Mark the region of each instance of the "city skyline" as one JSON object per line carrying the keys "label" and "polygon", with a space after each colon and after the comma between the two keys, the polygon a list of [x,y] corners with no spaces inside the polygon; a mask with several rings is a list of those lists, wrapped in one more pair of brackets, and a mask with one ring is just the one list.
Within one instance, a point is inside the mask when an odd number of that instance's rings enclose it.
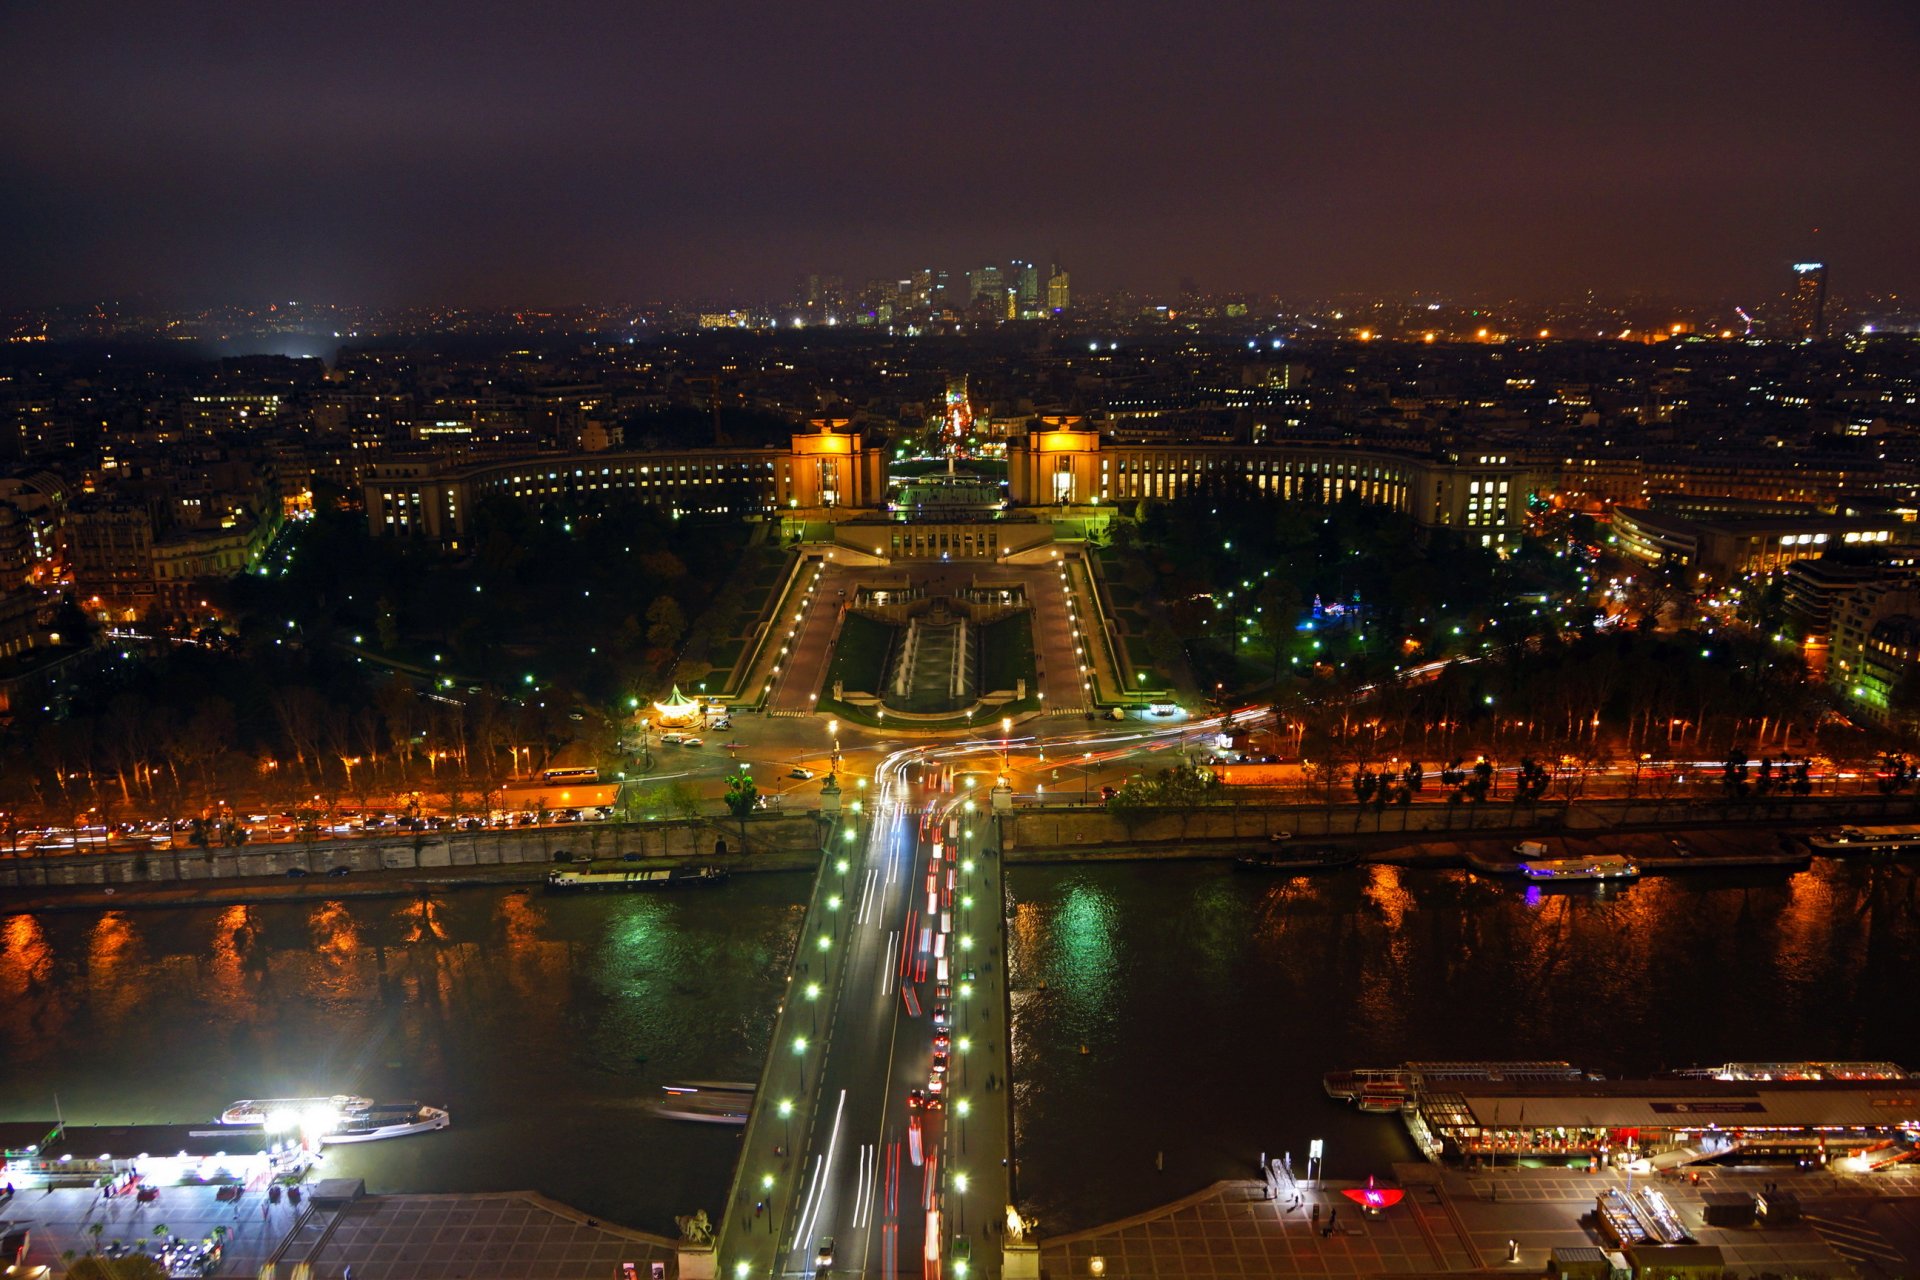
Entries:
{"label": "city skyline", "polygon": [[1057,254],[1081,290],[1174,293],[1185,278],[1207,293],[1480,292],[1539,299],[1588,291],[1770,296],[1792,262],[1836,262],[1838,290],[1898,293],[1920,285],[1920,260],[1899,213],[1920,193],[1899,99],[1920,41],[1910,14],[1886,4],[1812,16],[1788,8],[1325,13],[1309,7],[1166,20],[1152,13],[974,9],[965,20],[837,9],[752,16],[565,6],[534,32],[501,15],[423,4],[396,15],[297,7],[185,17],[104,4],[9,15],[0,100],[15,125],[0,151],[14,179],[0,202],[0,306],[41,305],[138,294],[184,304],[251,296],[403,303],[562,305],[610,297],[767,297],[810,270],[864,282],[927,263],[974,264]]}

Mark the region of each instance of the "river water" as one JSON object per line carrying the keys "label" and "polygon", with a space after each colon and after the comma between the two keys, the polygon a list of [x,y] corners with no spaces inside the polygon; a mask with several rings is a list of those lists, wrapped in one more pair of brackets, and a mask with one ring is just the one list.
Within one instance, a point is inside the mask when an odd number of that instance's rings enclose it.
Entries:
{"label": "river water", "polygon": [[[1887,1058],[1920,1066],[1920,1034],[1909,989],[1920,966],[1914,867],[1823,862],[1800,874],[1649,879],[1621,890],[1540,894],[1456,872],[1365,867],[1308,878],[1238,874],[1216,863],[1018,869],[1012,877],[1020,1198],[1050,1232],[1094,1224],[1250,1171],[1261,1150],[1302,1159],[1309,1138],[1325,1138],[1331,1175],[1357,1177],[1412,1155],[1397,1119],[1356,1114],[1325,1099],[1318,1080],[1326,1069],[1426,1058],[1565,1058],[1612,1075],[1732,1059]],[[364,1177],[373,1190],[537,1189],[608,1219],[669,1234],[674,1213],[722,1208],[738,1131],[661,1121],[642,1108],[672,1078],[755,1079],[779,994],[777,975],[799,927],[804,879],[753,875],[713,892],[559,899],[522,891],[466,890],[435,900],[357,899],[311,904],[0,918],[0,1120],[64,1115],[75,1122],[204,1120],[236,1097],[350,1091],[448,1104],[456,1122],[446,1133],[335,1150],[329,1172]]]}

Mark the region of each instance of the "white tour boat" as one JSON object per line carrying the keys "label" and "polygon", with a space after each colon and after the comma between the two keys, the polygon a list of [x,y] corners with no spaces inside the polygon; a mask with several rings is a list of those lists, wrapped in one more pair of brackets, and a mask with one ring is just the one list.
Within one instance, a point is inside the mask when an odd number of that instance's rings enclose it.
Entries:
{"label": "white tour boat", "polygon": [[336,1127],[320,1135],[322,1145],[366,1142],[446,1129],[450,1124],[450,1114],[446,1109],[411,1101],[375,1104],[365,1110],[342,1115]]}
{"label": "white tour boat", "polygon": [[374,1106],[372,1099],[353,1095],[333,1095],[329,1097],[249,1099],[234,1102],[218,1117],[221,1124],[243,1126],[265,1126],[273,1128],[295,1128],[305,1120],[344,1115],[366,1110]]}

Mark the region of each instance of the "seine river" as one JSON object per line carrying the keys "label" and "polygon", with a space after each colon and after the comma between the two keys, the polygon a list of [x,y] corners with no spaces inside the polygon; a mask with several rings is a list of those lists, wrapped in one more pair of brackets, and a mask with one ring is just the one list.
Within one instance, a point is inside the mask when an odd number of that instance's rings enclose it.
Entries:
{"label": "seine river", "polygon": [[[1564,1058],[1611,1075],[1733,1059],[1886,1058],[1920,1066],[1920,1022],[1909,1013],[1920,951],[1913,865],[1820,862],[1807,873],[1649,879],[1626,889],[1542,895],[1448,871],[1357,868],[1311,879],[1240,874],[1214,863],[1017,869],[1012,930],[1021,1201],[1051,1231],[1094,1224],[1250,1171],[1261,1150],[1302,1159],[1309,1138],[1326,1139],[1331,1175],[1359,1177],[1412,1154],[1397,1120],[1346,1111],[1322,1095],[1325,1070],[1426,1058]],[[76,1122],[205,1120],[235,1097],[349,1091],[446,1103],[456,1121],[446,1133],[337,1150],[330,1171],[366,1178],[373,1190],[537,1189],[616,1222],[669,1233],[673,1214],[723,1203],[737,1131],[660,1121],[642,1106],[671,1078],[755,1078],[779,993],[775,976],[799,926],[801,878],[756,875],[716,892],[558,900],[527,892],[468,890],[426,903],[404,899],[0,918],[0,1120],[64,1115]]]}

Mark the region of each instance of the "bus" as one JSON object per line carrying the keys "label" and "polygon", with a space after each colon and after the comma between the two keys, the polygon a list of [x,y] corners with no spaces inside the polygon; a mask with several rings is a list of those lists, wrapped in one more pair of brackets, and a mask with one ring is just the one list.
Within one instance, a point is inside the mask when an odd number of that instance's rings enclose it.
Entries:
{"label": "bus", "polygon": [[600,771],[594,767],[567,767],[544,770],[541,776],[543,783],[577,783],[598,781]]}

